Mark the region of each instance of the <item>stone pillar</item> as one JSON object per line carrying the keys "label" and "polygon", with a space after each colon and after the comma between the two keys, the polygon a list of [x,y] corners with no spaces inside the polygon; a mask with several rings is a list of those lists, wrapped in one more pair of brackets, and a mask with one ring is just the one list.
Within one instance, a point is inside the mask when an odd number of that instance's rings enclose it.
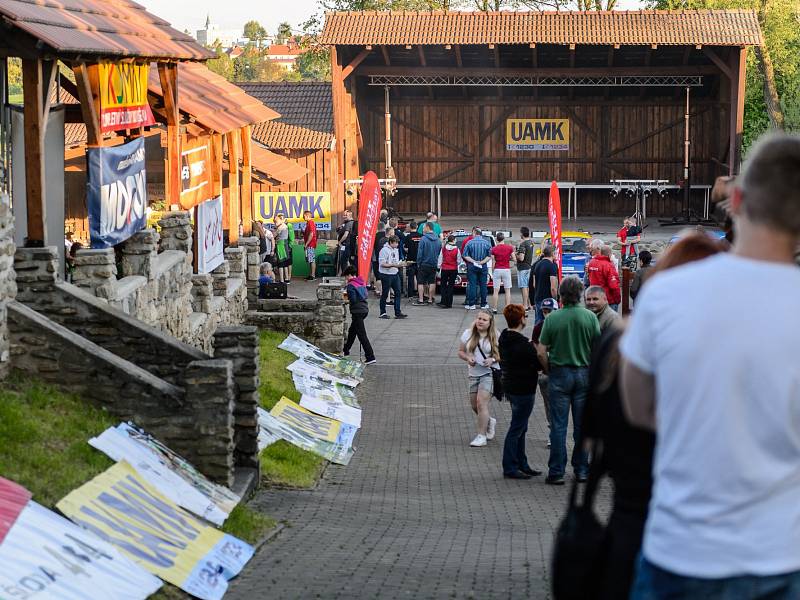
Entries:
{"label": "stone pillar", "polygon": [[337,354],[342,352],[344,343],[344,326],[346,314],[344,304],[342,283],[338,280],[325,281],[317,287],[317,294],[318,302],[314,319],[316,344],[324,351]]}
{"label": "stone pillar", "polygon": [[251,308],[255,309],[258,298],[258,285],[260,258],[259,251],[259,241],[257,237],[241,237],[238,242],[239,247],[245,248],[247,256],[246,265],[246,273],[248,302]]}
{"label": "stone pillar", "polygon": [[192,310],[195,312],[210,313],[210,299],[213,294],[212,281],[212,274],[194,274],[192,277]]}
{"label": "stone pillar", "polygon": [[173,211],[168,213],[161,219],[158,222],[160,229],[160,251],[177,250],[187,253],[188,258],[187,262],[191,263],[193,254],[193,232],[188,211]]}
{"label": "stone pillar", "polygon": [[184,386],[186,394],[186,401],[194,418],[194,429],[196,434],[191,460],[196,468],[212,480],[229,487],[233,485],[234,451],[233,425],[234,385],[231,360],[212,360],[194,361],[188,364],[184,374]]}
{"label": "stone pillar", "polygon": [[73,284],[100,298],[113,300],[116,296],[117,274],[117,269],[114,250],[112,247],[105,249],[78,249],[75,258],[75,269],[73,275]]}
{"label": "stone pillar", "polygon": [[225,260],[228,262],[229,266],[230,277],[245,279],[246,277],[247,263],[247,251],[245,247],[229,247],[224,249]]}
{"label": "stone pillar", "polygon": [[8,316],[7,305],[15,299],[17,292],[14,267],[15,246],[13,239],[13,216],[6,196],[0,196],[0,380],[4,379],[8,374],[10,363],[10,343],[7,322]]}
{"label": "stone pillar", "polygon": [[213,292],[215,296],[220,296],[225,297],[227,290],[227,283],[230,272],[229,269],[229,264],[227,261],[223,261],[219,266],[212,270],[211,274],[213,279]]}
{"label": "stone pillar", "polygon": [[136,233],[123,243],[122,250],[123,255],[121,268],[123,277],[136,275],[145,277],[149,282],[155,278],[155,262],[157,258],[159,234],[153,229],[145,229]]}
{"label": "stone pillar", "polygon": [[45,310],[51,303],[52,293],[59,278],[58,253],[56,247],[44,247],[42,248],[17,248],[14,257],[14,269],[16,273],[17,300],[36,310]]}
{"label": "stone pillar", "polygon": [[249,326],[228,326],[217,328],[214,337],[214,356],[218,359],[227,359],[232,362],[235,387],[234,420],[234,441],[235,445],[234,456],[236,466],[259,469],[260,465],[257,442],[258,436],[258,425],[257,408],[259,401],[259,340],[257,327]]}

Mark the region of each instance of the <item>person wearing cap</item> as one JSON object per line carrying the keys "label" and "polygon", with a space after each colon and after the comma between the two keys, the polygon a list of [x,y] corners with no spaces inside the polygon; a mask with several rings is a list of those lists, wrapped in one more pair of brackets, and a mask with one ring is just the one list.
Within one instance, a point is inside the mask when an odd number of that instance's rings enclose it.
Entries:
{"label": "person wearing cap", "polygon": [[[531,341],[535,348],[538,345],[541,333],[545,320],[550,314],[558,309],[558,302],[552,298],[547,298],[542,301],[540,308],[544,318],[535,325],[532,332]],[[549,379],[548,374],[543,371],[539,374],[538,383],[539,390],[542,396],[548,428],[551,428],[550,402],[549,391]],[[547,447],[550,447],[550,442],[548,438]]]}
{"label": "person wearing cap", "polygon": [[610,308],[604,289],[599,286],[591,286],[586,290],[585,297],[585,302],[586,308],[593,312],[596,316],[600,324],[601,333],[610,327],[621,324],[622,318],[620,314]]}

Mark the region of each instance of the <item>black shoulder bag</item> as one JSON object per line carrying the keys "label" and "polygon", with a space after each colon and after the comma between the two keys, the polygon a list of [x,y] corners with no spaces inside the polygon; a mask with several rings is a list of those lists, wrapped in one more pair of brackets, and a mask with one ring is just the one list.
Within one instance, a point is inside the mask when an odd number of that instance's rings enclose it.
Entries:
{"label": "black shoulder bag", "polygon": [[[490,367],[493,383],[493,391],[492,395],[499,401],[503,402],[504,393],[503,388],[502,375],[500,369],[497,369]],[[483,351],[479,342],[477,346],[478,350],[486,361],[487,357]]]}
{"label": "black shoulder bag", "polygon": [[567,512],[556,532],[552,560],[551,576],[554,600],[583,600],[593,597],[592,591],[597,587],[603,568],[602,555],[606,532],[604,527],[598,520],[593,509],[594,496],[603,472],[601,450],[600,444],[594,441],[591,448],[592,462],[582,503],[578,506],[577,499],[579,485],[577,481],[573,482]]}

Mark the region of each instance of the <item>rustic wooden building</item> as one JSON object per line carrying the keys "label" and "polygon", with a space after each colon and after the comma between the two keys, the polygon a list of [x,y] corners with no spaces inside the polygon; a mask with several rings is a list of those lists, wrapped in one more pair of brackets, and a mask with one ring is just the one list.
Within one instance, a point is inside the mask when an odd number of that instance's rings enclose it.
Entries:
{"label": "rustic wooden building", "polygon": [[[534,186],[554,180],[581,185],[580,214],[608,215],[630,213],[632,200],[609,194],[609,181],[615,179],[667,180],[672,186],[684,181],[684,130],[688,99],[691,183],[710,185],[717,175],[737,172],[740,162],[747,46],[763,43],[756,16],[752,11],[733,11],[539,12],[463,13],[372,12],[328,13],[321,41],[332,47],[333,104],[339,183],[372,169],[382,177],[396,175],[399,191],[393,203],[400,211],[418,213],[428,209],[433,186],[442,186],[443,212],[497,213],[497,186],[505,186],[511,214],[545,213],[546,195]],[[544,135],[547,126],[561,133],[560,122],[570,132],[557,151],[550,145],[532,144],[522,149],[509,142],[525,128]],[[648,200],[649,214],[672,215],[681,209],[681,195],[675,192]],[[391,170],[386,167],[387,148],[391,156]],[[390,121],[390,139],[386,135],[386,123]],[[701,201],[703,189],[694,198]]]}

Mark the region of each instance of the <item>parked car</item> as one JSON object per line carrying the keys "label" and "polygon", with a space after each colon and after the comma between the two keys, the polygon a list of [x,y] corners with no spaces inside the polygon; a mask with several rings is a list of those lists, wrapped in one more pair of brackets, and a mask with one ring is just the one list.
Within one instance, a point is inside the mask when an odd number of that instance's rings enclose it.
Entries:
{"label": "parked car", "polygon": [[[562,234],[562,277],[573,275],[583,278],[585,271],[585,267],[590,259],[589,246],[592,237],[588,232],[572,231],[564,231]],[[551,234],[547,232],[541,242],[540,247],[537,251],[537,255],[540,255],[542,250],[547,246],[551,244]]]}
{"label": "parked car", "polygon": [[[454,235],[456,239],[455,242],[459,249],[462,249],[462,245],[465,239],[472,234],[471,232],[464,230],[443,231],[445,239],[450,235]],[[459,267],[459,271],[455,281],[455,289],[466,289],[467,285],[466,264],[462,263]],[[489,242],[493,248],[496,244],[494,237],[484,231],[483,237]],[[488,289],[493,290],[493,284],[491,272],[487,278],[487,283]],[[437,273],[436,283],[438,291],[440,284],[440,273]]]}

